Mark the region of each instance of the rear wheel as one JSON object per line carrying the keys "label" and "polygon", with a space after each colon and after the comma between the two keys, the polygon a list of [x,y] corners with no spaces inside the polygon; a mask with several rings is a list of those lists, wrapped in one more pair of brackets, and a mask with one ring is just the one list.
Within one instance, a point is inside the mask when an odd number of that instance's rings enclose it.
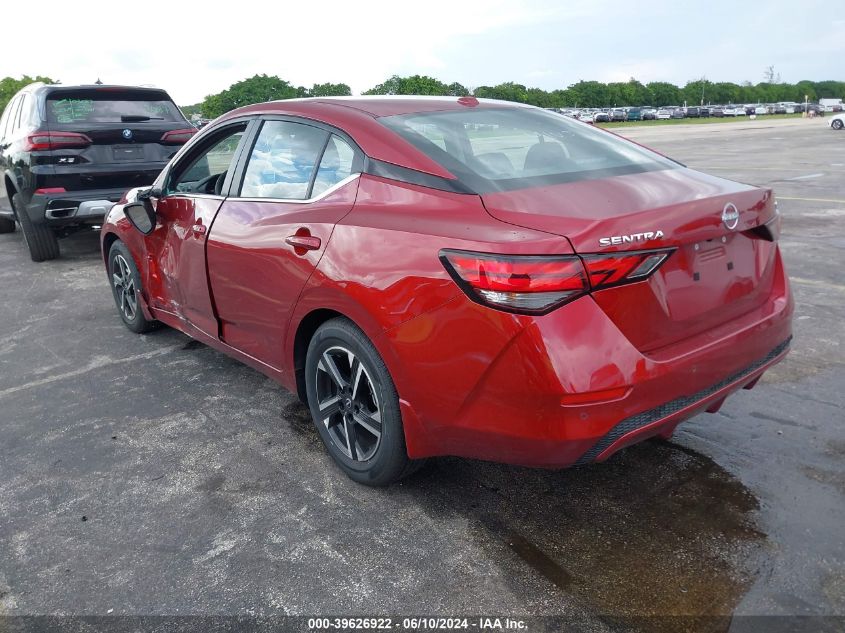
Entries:
{"label": "rear wheel", "polygon": [[157,322],[146,319],[140,305],[141,284],[140,275],[133,259],[128,249],[123,242],[117,240],[111,247],[109,253],[108,268],[114,299],[123,322],[132,331],[138,333],[145,333],[157,327]]}
{"label": "rear wheel", "polygon": [[845,122],[844,124],[842,119],[837,119],[832,122],[832,125],[833,129],[839,130],[843,129],[844,126],[845,128]]}
{"label": "rear wheel", "polygon": [[33,261],[40,262],[57,258],[60,252],[57,237],[51,228],[46,224],[37,224],[32,222],[23,206],[20,194],[15,194],[12,198],[12,204],[17,218],[20,223],[25,242],[28,248]]}
{"label": "rear wheel", "polygon": [[346,319],[338,318],[324,323],[315,333],[309,345],[306,360],[306,387],[309,406],[319,433],[330,454],[338,465],[353,481],[372,486],[386,486],[416,470],[422,462],[409,460],[407,454],[397,392],[389,372],[374,346],[359,328]]}

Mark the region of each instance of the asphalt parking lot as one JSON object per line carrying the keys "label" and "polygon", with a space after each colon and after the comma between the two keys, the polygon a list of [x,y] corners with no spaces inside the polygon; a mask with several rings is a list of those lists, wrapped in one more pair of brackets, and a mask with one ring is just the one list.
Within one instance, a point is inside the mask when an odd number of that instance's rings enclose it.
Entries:
{"label": "asphalt parking lot", "polygon": [[845,133],[831,131],[823,120],[757,121],[747,124],[626,128],[620,132],[702,171],[776,189],[784,219],[782,245],[797,301],[793,352],[754,389],[734,395],[717,415],[704,414],[682,425],[671,442],[650,441],[622,452],[604,464],[555,473],[456,459],[438,459],[400,485],[378,491],[354,484],[333,467],[303,405],[261,375],[169,329],[138,337],[124,328],[114,308],[94,233],[63,241],[63,258],[39,265],[29,261],[19,232],[0,239],[0,614],[111,614],[561,615],[578,619],[584,629],[613,630],[615,615],[706,614],[845,615],[845,318]]}

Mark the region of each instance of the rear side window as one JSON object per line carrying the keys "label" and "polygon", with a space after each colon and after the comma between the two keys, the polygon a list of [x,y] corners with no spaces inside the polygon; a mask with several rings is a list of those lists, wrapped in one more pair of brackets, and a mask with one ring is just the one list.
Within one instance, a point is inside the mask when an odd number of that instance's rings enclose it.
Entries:
{"label": "rear side window", "polygon": [[5,133],[6,125],[11,113],[12,107],[11,101],[6,107],[3,112],[0,118],[0,139],[5,138]]}
{"label": "rear side window", "polygon": [[175,104],[157,91],[120,91],[109,89],[53,92],[47,97],[47,122],[55,124],[98,123],[120,123],[154,121],[176,122],[184,119]]}
{"label": "rear side window", "polygon": [[314,197],[319,195],[346,178],[352,175],[355,154],[351,146],[336,135],[332,134],[321,159],[310,197]]}
{"label": "rear side window", "polygon": [[5,138],[10,138],[15,129],[15,125],[18,115],[21,99],[21,95],[12,100],[6,111],[4,116],[6,117],[4,129],[1,135]]}
{"label": "rear side window", "polygon": [[23,128],[29,128],[32,124],[31,118],[32,104],[33,101],[29,93],[25,93],[22,98],[21,108],[19,112],[16,126],[18,129]]}
{"label": "rear side window", "polygon": [[509,107],[468,109],[389,116],[378,120],[442,165],[477,193],[524,188],[678,167],[677,163],[606,132],[542,109]]}
{"label": "rear side window", "polygon": [[309,192],[318,160],[327,142],[329,134],[324,130],[309,125],[291,122],[270,120],[264,122],[248,161],[240,196],[244,197],[304,200],[309,197]]}

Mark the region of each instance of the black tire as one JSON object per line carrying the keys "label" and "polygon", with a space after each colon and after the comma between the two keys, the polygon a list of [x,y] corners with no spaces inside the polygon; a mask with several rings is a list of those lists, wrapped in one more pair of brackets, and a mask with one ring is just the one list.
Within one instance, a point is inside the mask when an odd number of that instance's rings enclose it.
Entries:
{"label": "black tire", "polygon": [[315,333],[308,347],[305,370],[307,399],[315,425],[330,454],[340,468],[354,481],[370,486],[386,486],[417,470],[423,460],[410,460],[407,455],[398,396],[392,379],[382,359],[371,342],[359,328],[345,318],[335,318],[321,325]]}
{"label": "black tire", "polygon": [[141,308],[139,297],[142,289],[140,275],[133,258],[125,244],[119,240],[114,242],[110,249],[108,257],[108,274],[113,296],[121,318],[126,326],[132,331],[139,334],[148,332],[158,327],[158,322],[146,319]]}
{"label": "black tire", "polygon": [[832,122],[832,128],[838,130],[842,130],[845,125],[841,119],[837,119]]}
{"label": "black tire", "polygon": [[25,242],[29,250],[33,262],[40,262],[55,259],[59,256],[60,252],[57,237],[51,228],[45,224],[36,224],[31,221],[21,202],[20,194],[15,194],[12,198],[12,204],[21,227]]}
{"label": "black tire", "polygon": [[15,231],[16,225],[14,219],[0,218],[0,234],[11,233]]}

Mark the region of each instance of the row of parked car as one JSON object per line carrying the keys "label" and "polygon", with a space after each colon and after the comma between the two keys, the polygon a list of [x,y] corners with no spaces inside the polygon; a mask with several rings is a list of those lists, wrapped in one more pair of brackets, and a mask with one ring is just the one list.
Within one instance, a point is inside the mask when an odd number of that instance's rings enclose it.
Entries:
{"label": "row of parked car", "polygon": [[692,118],[711,117],[732,117],[752,115],[789,114],[812,112],[822,117],[826,108],[818,104],[803,104],[784,102],[775,104],[740,104],[695,106],[683,107],[679,106],[606,108],[572,109],[553,109],[561,114],[590,123]]}

